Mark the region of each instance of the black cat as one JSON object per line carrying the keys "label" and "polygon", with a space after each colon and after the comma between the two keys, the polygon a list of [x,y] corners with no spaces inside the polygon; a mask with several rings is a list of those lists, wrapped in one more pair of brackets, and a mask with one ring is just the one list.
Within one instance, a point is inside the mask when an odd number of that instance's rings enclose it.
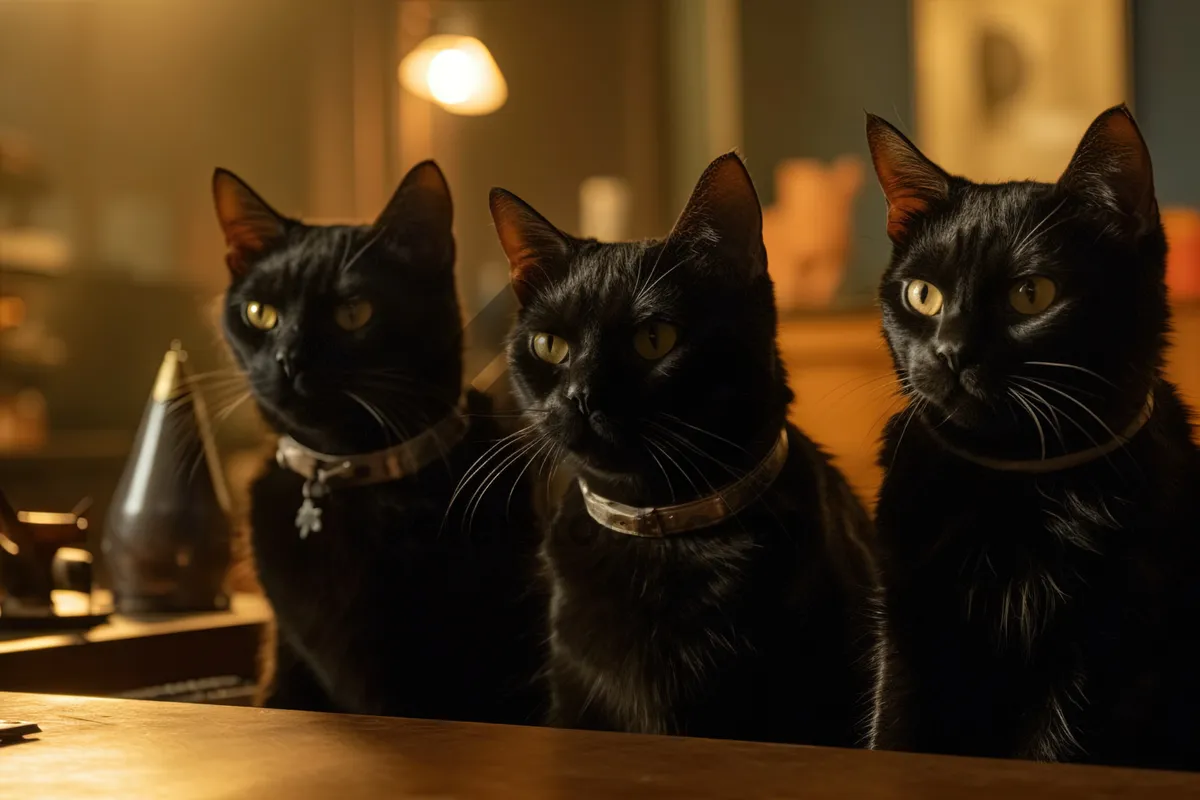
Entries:
{"label": "black cat", "polygon": [[1195,682],[1200,636],[1200,460],[1188,411],[1160,370],[1170,321],[1164,283],[1165,242],[1155,198],[1149,152],[1133,119],[1123,106],[1105,112],[1092,124],[1058,183],[977,184],[945,173],[884,120],[868,116],[867,133],[877,173],[889,202],[888,229],[895,251],[880,288],[884,333],[911,406],[888,423],[881,457],[885,474],[877,511],[885,594],[873,739],[876,747],[947,753],[1171,767],[1200,767],[1200,705]]}
{"label": "black cat", "polygon": [[[276,613],[278,650],[269,705],[289,708],[508,722],[533,722],[545,712],[534,683],[541,661],[544,603],[535,594],[537,536],[526,487],[507,492],[465,492],[451,505],[452,493],[471,466],[500,435],[486,396],[468,391],[465,416],[459,414],[462,377],[460,313],[455,289],[451,199],[437,165],[427,161],[413,168],[372,226],[309,226],[278,214],[236,176],[219,169],[214,176],[215,206],[228,243],[231,278],[223,322],[226,337],[266,421],[282,436],[278,457],[252,487],[252,544],[260,580]],[[311,480],[313,465],[323,470],[326,480]]]}
{"label": "black cat", "polygon": [[544,542],[543,556],[551,589],[551,723],[559,726],[850,746],[867,711],[864,602],[873,580],[869,518],[827,456],[785,419],[792,396],[776,345],[776,311],[761,233],[761,210],[749,176],[736,154],[713,161],[667,240],[609,244],[570,237],[505,190],[492,190],[491,207],[522,307],[508,346],[514,387],[532,431],[578,470]]}

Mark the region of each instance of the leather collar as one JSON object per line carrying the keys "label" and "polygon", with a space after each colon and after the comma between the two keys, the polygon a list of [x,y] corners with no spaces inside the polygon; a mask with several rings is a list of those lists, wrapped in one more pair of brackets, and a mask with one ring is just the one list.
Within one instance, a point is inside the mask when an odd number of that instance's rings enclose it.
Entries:
{"label": "leather collar", "polygon": [[785,425],[775,444],[765,458],[753,469],[743,477],[712,494],[690,502],[658,507],[634,507],[598,495],[591,491],[581,476],[578,481],[588,513],[598,524],[620,533],[638,537],[661,538],[690,532],[713,526],[731,517],[755,501],[777,479],[788,459],[788,433]]}

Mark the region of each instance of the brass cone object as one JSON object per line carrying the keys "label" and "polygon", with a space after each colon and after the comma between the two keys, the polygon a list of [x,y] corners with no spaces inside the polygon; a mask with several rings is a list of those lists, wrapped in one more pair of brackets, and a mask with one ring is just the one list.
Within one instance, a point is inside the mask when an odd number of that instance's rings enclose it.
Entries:
{"label": "brass cone object", "polygon": [[163,357],[129,458],[111,503],[102,545],[118,612],[128,614],[225,610],[230,604],[225,582],[231,559],[230,495],[217,457],[206,407],[186,365],[187,354],[176,341]]}

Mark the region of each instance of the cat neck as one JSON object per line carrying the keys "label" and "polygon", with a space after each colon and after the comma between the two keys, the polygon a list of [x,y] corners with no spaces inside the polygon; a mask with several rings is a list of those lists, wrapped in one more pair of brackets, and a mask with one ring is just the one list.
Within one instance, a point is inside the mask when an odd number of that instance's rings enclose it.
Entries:
{"label": "cat neck", "polygon": [[1042,474],[1066,470],[1103,458],[1125,446],[1140,432],[1153,414],[1155,406],[1154,390],[1150,389],[1141,408],[1129,422],[1119,428],[1112,428],[1107,439],[1093,442],[1092,446],[1053,454],[1043,450],[1037,458],[996,458],[963,449],[947,441],[938,434],[935,428],[930,427],[929,432],[934,441],[946,451],[969,462],[997,471]]}
{"label": "cat neck", "polygon": [[615,474],[582,468],[578,471],[592,494],[620,504],[635,507],[661,507],[686,503],[711,496],[750,473],[766,460],[778,443],[781,429],[785,426],[786,415],[785,411],[767,415],[768,422],[742,441],[717,442],[699,434],[686,440],[678,440],[667,446],[656,449],[652,467],[644,472]]}
{"label": "cat neck", "polygon": [[455,396],[444,399],[405,404],[403,408],[375,407],[373,415],[357,415],[352,419],[340,420],[327,426],[301,427],[289,425],[275,425],[277,432],[308,451],[333,457],[373,453],[391,448],[417,437],[443,419],[466,408],[466,392]]}

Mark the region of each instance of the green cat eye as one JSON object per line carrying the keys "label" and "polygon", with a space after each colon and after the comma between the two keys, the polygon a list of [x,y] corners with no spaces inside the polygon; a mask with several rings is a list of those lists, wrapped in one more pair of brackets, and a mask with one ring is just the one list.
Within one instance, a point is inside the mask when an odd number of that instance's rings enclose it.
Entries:
{"label": "green cat eye", "polygon": [[676,343],[678,331],[673,325],[660,321],[650,321],[640,326],[636,331],[634,337],[634,347],[638,354],[646,360],[657,360],[662,358],[673,349]]}
{"label": "green cat eye", "polygon": [[265,331],[274,328],[278,321],[278,312],[274,306],[256,301],[250,301],[244,304],[244,316],[246,320],[252,327]]}
{"label": "green cat eye", "polygon": [[1053,303],[1057,295],[1057,287],[1051,279],[1041,276],[1031,276],[1018,280],[1011,288],[1009,294],[1009,302],[1014,309],[1024,315],[1035,315],[1043,312]]}
{"label": "green cat eye", "polygon": [[532,342],[532,349],[535,355],[542,360],[555,365],[560,364],[569,356],[569,345],[565,339],[545,332],[541,332],[534,335]]}

